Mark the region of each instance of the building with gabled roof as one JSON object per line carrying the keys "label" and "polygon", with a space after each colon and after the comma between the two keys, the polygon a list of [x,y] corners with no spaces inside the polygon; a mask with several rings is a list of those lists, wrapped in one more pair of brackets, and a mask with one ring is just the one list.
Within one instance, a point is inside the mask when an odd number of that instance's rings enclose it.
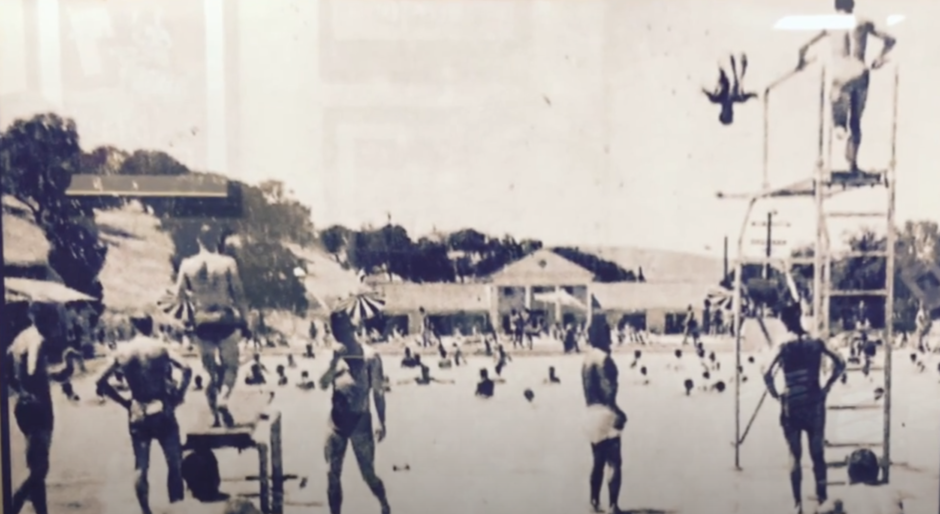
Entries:
{"label": "building with gabled roof", "polygon": [[[443,284],[385,283],[374,286],[384,294],[387,316],[403,318],[399,323],[413,333],[421,326],[422,308],[425,315],[438,320],[438,325],[457,326],[463,324],[449,319],[460,318],[473,325],[496,321],[497,329],[506,328],[510,312],[528,309],[549,324],[585,321],[595,314],[606,314],[611,325],[620,326],[627,322],[640,328],[663,332],[674,332],[681,326],[690,304],[701,320],[703,302],[712,284],[677,282],[629,282],[599,283],[591,271],[548,249],[540,249],[510,264],[480,282],[471,283]],[[571,298],[567,303],[539,300],[558,297]],[[442,326],[444,334],[450,331]]]}

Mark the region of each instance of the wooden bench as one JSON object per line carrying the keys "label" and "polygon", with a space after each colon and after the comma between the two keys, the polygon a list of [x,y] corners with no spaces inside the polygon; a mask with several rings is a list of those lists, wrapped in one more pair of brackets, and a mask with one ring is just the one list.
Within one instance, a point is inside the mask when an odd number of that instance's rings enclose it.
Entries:
{"label": "wooden bench", "polygon": [[[196,467],[189,476],[204,477],[220,477],[217,460],[213,452],[216,450],[230,448],[238,450],[255,449],[258,455],[258,474],[245,477],[247,481],[259,481],[259,493],[260,509],[263,514],[283,514],[285,480],[297,477],[287,477],[283,470],[282,429],[282,419],[280,411],[270,406],[270,398],[251,422],[239,423],[232,427],[210,427],[211,423],[201,423],[194,429],[186,430],[183,448],[190,465]],[[206,485],[190,483],[191,479],[186,482],[195,495],[218,494],[219,479],[213,480],[208,486],[211,491],[205,489]],[[241,407],[237,410],[244,412],[246,405],[233,398],[229,403],[233,406],[240,403]],[[232,412],[236,420],[247,419],[247,416],[239,416],[237,412]]]}

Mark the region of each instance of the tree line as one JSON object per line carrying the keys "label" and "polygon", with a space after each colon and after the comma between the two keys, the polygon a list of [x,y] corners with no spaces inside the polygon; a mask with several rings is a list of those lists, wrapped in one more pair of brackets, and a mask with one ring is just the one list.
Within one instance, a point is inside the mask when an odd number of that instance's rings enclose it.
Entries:
{"label": "tree line", "polygon": [[[516,239],[510,235],[492,236],[473,229],[464,229],[434,237],[426,236],[413,239],[404,227],[390,223],[381,227],[355,230],[339,225],[331,226],[319,233],[319,245],[343,266],[360,271],[366,275],[381,274],[392,280],[398,279],[416,283],[431,282],[464,282],[484,279],[508,265],[542,248],[543,242],[536,239]],[[642,271],[637,274],[614,263],[572,247],[551,248],[555,253],[593,272],[597,280],[602,282],[635,281],[642,278]]]}

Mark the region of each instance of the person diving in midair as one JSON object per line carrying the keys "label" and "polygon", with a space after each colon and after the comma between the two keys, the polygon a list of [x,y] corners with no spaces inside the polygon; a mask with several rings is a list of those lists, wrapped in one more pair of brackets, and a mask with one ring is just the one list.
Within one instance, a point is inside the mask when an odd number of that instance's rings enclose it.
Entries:
{"label": "person diving in midair", "polygon": [[746,74],[748,62],[746,54],[742,53],[740,57],[740,70],[734,53],[729,56],[731,71],[730,79],[724,64],[719,63],[719,75],[717,83],[711,90],[705,88],[701,89],[711,103],[721,106],[719,121],[724,125],[731,125],[734,120],[734,113],[733,108],[734,104],[745,103],[754,98],[758,97],[757,93],[749,92],[744,89],[743,81]]}

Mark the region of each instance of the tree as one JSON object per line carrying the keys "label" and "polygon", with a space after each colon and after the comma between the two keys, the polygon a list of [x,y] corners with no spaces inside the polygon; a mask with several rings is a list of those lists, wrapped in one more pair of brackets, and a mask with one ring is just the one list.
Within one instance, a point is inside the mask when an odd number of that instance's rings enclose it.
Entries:
{"label": "tree", "polygon": [[350,230],[340,225],[334,225],[320,232],[319,237],[320,242],[325,250],[338,262],[340,261],[339,254],[343,251],[347,244],[350,234]]}
{"label": "tree", "polygon": [[600,282],[612,282],[637,281],[636,275],[631,271],[625,269],[613,262],[601,258],[595,255],[583,252],[577,248],[567,247],[554,248],[553,252],[582,267],[591,271],[595,275],[595,279]]}
{"label": "tree", "polygon": [[62,118],[54,114],[40,114],[28,120],[16,120],[0,138],[0,169],[4,194],[10,194],[30,208],[37,224],[43,227],[71,214],[72,203],[65,193],[70,184],[72,174],[78,170],[81,153],[76,125],[72,120]]}
{"label": "tree", "polygon": [[2,177],[3,193],[12,195],[31,210],[34,220],[50,243],[49,264],[61,277],[67,286],[98,299],[91,307],[91,313],[88,326],[93,329],[102,310],[102,288],[98,276],[105,262],[107,247],[99,238],[93,212],[66,194],[73,173],[79,172],[83,154],[79,144],[79,136],[74,121],[51,114],[41,114],[27,120],[16,120],[0,137],[0,173]]}
{"label": "tree", "polygon": [[136,150],[122,162],[119,173],[122,175],[156,175],[171,176],[186,175],[191,171],[188,168],[173,157],[163,151]]}
{"label": "tree", "polygon": [[488,238],[484,233],[469,228],[460,230],[451,234],[447,238],[448,249],[465,252],[471,254],[481,254],[486,251],[487,247]]}

